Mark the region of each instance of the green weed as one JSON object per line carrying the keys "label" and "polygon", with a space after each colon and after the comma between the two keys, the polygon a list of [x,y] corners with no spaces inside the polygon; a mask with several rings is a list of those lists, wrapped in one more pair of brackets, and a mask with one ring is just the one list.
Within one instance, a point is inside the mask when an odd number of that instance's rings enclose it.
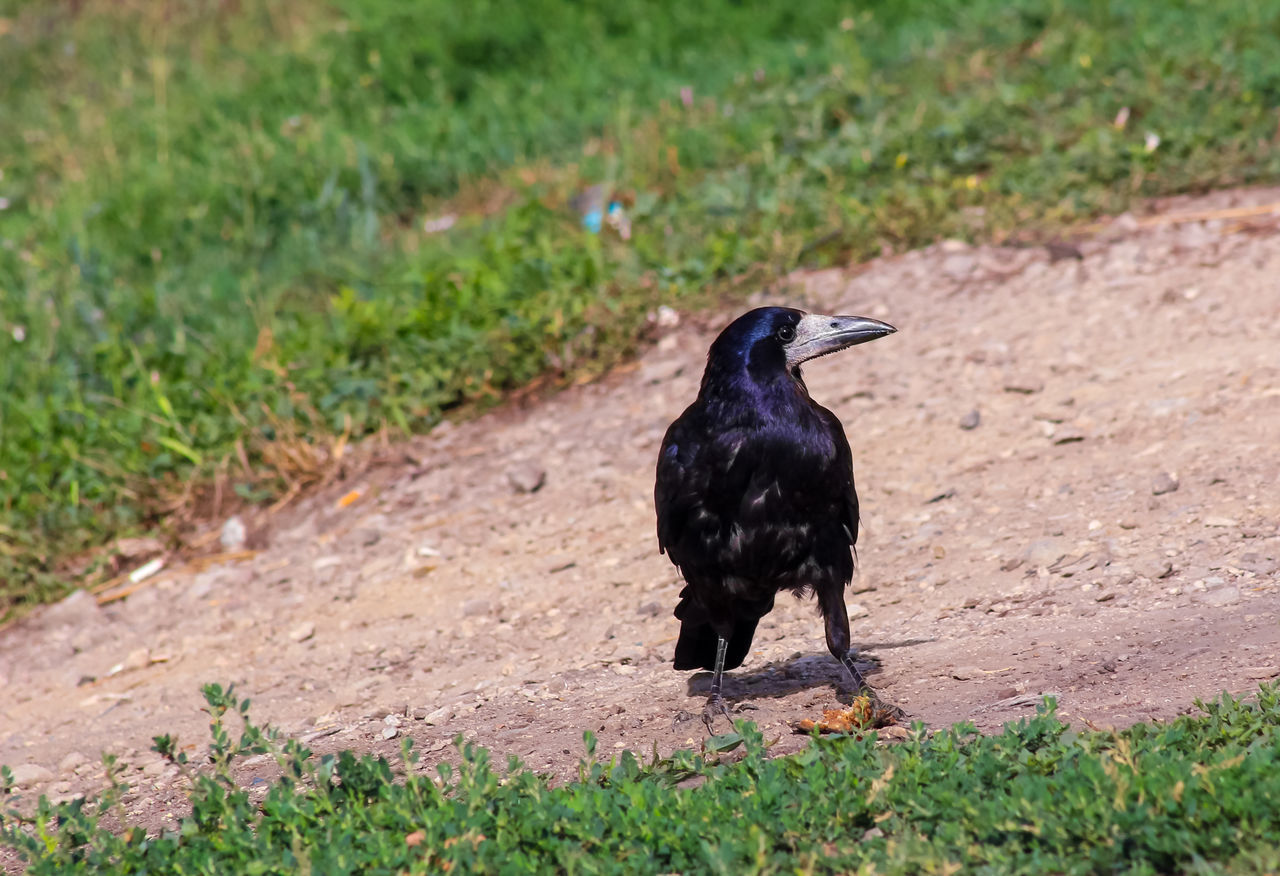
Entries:
{"label": "green weed", "polygon": [[[210,767],[194,771],[170,737],[157,737],[156,749],[194,775],[189,814],[177,829],[152,835],[130,822],[118,803],[127,788],[117,781],[99,801],[52,805],[43,799],[32,815],[10,810],[0,818],[0,841],[22,851],[33,875],[83,872],[281,873],[520,872],[617,873],[711,872],[1062,873],[1274,872],[1280,857],[1280,694],[1266,685],[1252,703],[1228,697],[1200,706],[1202,714],[1161,725],[1138,725],[1120,733],[1073,730],[1056,718],[1051,701],[1034,718],[1007,725],[1002,735],[988,737],[963,724],[932,735],[918,726],[903,743],[884,747],[873,738],[817,738],[798,755],[770,760],[764,740],[751,723],[738,722],[743,752],[731,758],[685,751],[643,765],[630,751],[607,763],[594,758],[591,734],[578,781],[557,786],[512,759],[504,769],[495,768],[487,751],[459,741],[460,766],[440,765],[434,777],[420,771],[408,742],[397,770],[386,759],[343,753],[316,758],[299,744],[249,722],[247,702],[211,685],[205,691],[213,719]],[[233,780],[236,759],[263,752],[273,754],[283,773],[257,800]],[[228,713],[238,713],[239,737],[228,727]],[[705,781],[683,790],[676,783],[695,776]]]}

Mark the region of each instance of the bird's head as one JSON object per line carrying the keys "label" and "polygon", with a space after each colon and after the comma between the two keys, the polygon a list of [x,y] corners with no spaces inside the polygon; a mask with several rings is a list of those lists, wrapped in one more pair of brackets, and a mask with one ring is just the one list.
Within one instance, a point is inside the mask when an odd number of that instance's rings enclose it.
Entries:
{"label": "bird's head", "polygon": [[731,369],[744,367],[753,378],[760,380],[788,373],[799,379],[799,366],[806,361],[882,337],[897,331],[892,325],[867,317],[812,314],[791,308],[763,307],[744,313],[722,331],[710,348],[708,373],[717,366]]}

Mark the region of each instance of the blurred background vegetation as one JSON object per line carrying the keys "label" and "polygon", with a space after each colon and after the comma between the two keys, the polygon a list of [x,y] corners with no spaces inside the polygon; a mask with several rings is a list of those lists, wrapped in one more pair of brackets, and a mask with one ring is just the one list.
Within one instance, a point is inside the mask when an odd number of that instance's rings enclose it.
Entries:
{"label": "blurred background vegetation", "polygon": [[[458,405],[483,404],[533,380],[595,373],[636,349],[653,307],[743,293],[795,266],[839,264],[948,237],[983,239],[1044,235],[1087,217],[1123,210],[1136,198],[1280,178],[1280,6],[1270,0],[887,0],[786,2],[637,0],[327,0],[0,0],[0,615],[62,594],[77,576],[67,558],[124,533],[159,528],[173,538],[170,511],[196,505],[215,485],[243,501],[265,501],[307,477],[307,450],[373,433],[422,431]],[[586,230],[574,198],[594,184],[613,192],[631,220],[631,236]]]}

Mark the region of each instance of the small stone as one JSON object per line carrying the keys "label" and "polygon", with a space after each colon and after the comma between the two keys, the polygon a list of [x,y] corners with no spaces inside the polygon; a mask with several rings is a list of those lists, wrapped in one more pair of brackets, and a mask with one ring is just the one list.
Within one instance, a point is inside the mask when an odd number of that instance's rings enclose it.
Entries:
{"label": "small stone", "polygon": [[637,613],[646,617],[656,617],[663,613],[663,606],[657,602],[649,602],[643,604],[637,608]]}
{"label": "small stone", "polygon": [[513,488],[522,493],[533,493],[540,489],[545,483],[547,475],[545,469],[533,463],[522,463],[514,466],[507,471],[507,478]]}
{"label": "small stone", "polygon": [[303,642],[309,640],[315,635],[316,629],[315,622],[307,621],[296,625],[288,634],[290,639],[295,642]]}
{"label": "small stone", "polygon": [[485,616],[491,614],[493,610],[492,604],[488,600],[482,599],[472,599],[463,603],[462,610],[463,617],[470,617]]}
{"label": "small stone", "polygon": [[1280,570],[1280,561],[1273,557],[1268,557],[1251,551],[1241,556],[1233,565],[1241,570],[1253,573],[1260,576],[1268,576]]}
{"label": "small stone", "polygon": [[868,616],[870,612],[864,605],[857,603],[851,603],[847,605],[847,614],[850,619],[855,619]]}
{"label": "small stone", "polygon": [[451,710],[447,707],[441,707],[424,715],[422,719],[426,724],[435,726],[442,724],[451,717]]}
{"label": "small stone", "polygon": [[1162,495],[1176,491],[1179,487],[1179,482],[1175,476],[1167,472],[1160,472],[1154,478],[1152,484],[1152,493],[1155,495]]}
{"label": "small stone", "polygon": [[244,548],[247,537],[247,529],[240,515],[232,515],[223,524],[220,534],[220,542],[224,550],[228,552],[237,552]]}
{"label": "small stone", "polygon": [[1229,528],[1236,527],[1239,522],[1234,519],[1226,517],[1211,516],[1204,518],[1203,522],[1206,527],[1225,528]]}
{"label": "small stone", "polygon": [[982,677],[986,674],[980,668],[973,666],[960,666],[951,670],[951,678],[958,680],[969,680]]}
{"label": "small stone", "polygon": [[655,359],[644,362],[640,372],[640,380],[647,384],[654,384],[663,383],[678,377],[689,364],[683,356],[672,356],[664,358]]}
{"label": "small stone", "polygon": [[58,768],[60,773],[74,773],[82,766],[89,762],[88,757],[79,751],[72,751],[63,757],[59,763]]}
{"label": "small stone", "polygon": [[155,760],[146,764],[142,769],[143,775],[149,777],[158,777],[165,771],[166,763],[164,760]]}
{"label": "small stone", "polygon": [[1109,227],[1110,230],[1124,234],[1131,234],[1141,230],[1141,225],[1138,219],[1130,212],[1125,212],[1116,217],[1112,221]]}
{"label": "small stone", "polygon": [[53,772],[43,767],[35,764],[25,764],[12,768],[13,780],[15,786],[21,789],[30,787],[34,785],[50,781],[54,778]]}
{"label": "small stone", "polygon": [[381,732],[381,737],[385,740],[389,740],[395,738],[399,732],[397,728],[392,726],[386,726]]}
{"label": "small stone", "polygon": [[964,430],[973,430],[980,424],[981,418],[978,409],[973,409],[962,417],[959,422],[959,427]]}
{"label": "small stone", "polygon": [[1159,580],[1170,576],[1173,572],[1173,564],[1168,558],[1155,554],[1137,560],[1133,563],[1134,571],[1141,576],[1153,580]]}
{"label": "small stone", "polygon": [[660,305],[656,310],[653,316],[653,320],[659,327],[669,329],[677,327],[680,322],[680,314],[668,305]]}
{"label": "small stone", "polygon": [[1265,680],[1274,678],[1280,675],[1280,666],[1272,665],[1266,665],[1262,666],[1250,667],[1244,669],[1245,677],[1258,680]]}
{"label": "small stone", "polygon": [[1064,557],[1067,552],[1065,544],[1061,540],[1054,538],[1046,538],[1033,541],[1024,552],[1023,559],[1031,568],[1048,568]]}
{"label": "small stone", "polygon": [[637,644],[628,644],[624,643],[615,648],[610,658],[611,662],[634,664],[643,659],[646,654],[646,650],[641,646]]}
{"label": "small stone", "polygon": [[943,261],[941,268],[942,273],[954,280],[962,280],[968,277],[977,265],[977,259],[973,256],[966,253],[954,253],[946,257]]}
{"label": "small stone", "polygon": [[1241,597],[1239,589],[1233,586],[1229,586],[1207,591],[1196,595],[1197,602],[1216,607],[1224,607],[1236,604],[1240,601]]}

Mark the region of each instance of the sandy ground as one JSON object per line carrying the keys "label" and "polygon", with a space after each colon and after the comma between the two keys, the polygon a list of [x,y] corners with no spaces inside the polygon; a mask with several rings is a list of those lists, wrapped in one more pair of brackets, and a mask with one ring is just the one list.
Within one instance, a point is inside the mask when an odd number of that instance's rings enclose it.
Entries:
{"label": "sandy ground", "polygon": [[[1078,244],[1081,257],[1042,248],[971,248],[953,242],[848,270],[801,275],[768,302],[880,317],[900,327],[898,335],[810,364],[805,375],[813,396],[841,416],[851,440],[864,517],[857,575],[849,591],[854,639],[878,667],[870,681],[888,699],[931,727],[969,720],[985,731],[1033,712],[1040,695],[1053,692],[1070,720],[1109,725],[1172,717],[1223,691],[1244,692],[1280,674],[1280,251],[1279,214],[1181,221],[1202,211],[1280,202],[1280,190],[1253,190],[1158,205],[1150,218],[1123,217]],[[129,811],[155,825],[180,812],[182,779],[148,750],[153,735],[172,732],[197,755],[208,744],[201,683],[231,683],[254,700],[253,715],[322,749],[397,752],[404,736],[415,738],[427,769],[452,754],[455,733],[559,776],[571,775],[589,728],[603,752],[696,746],[706,731],[697,719],[709,677],[671,670],[679,577],[656,549],[652,495],[654,461],[665,426],[694,398],[708,342],[733,313],[684,317],[637,364],[527,407],[512,406],[402,445],[397,460],[289,505],[256,534],[262,549],[239,561],[164,571],[128,599],[102,607],[84,593],[0,632],[0,762],[18,768],[24,795],[71,796],[101,787],[100,751],[116,752],[131,764]],[[826,653],[816,607],[784,597],[761,625],[747,665],[729,675],[726,694],[786,752],[804,745],[789,724],[836,705],[840,670]]]}

